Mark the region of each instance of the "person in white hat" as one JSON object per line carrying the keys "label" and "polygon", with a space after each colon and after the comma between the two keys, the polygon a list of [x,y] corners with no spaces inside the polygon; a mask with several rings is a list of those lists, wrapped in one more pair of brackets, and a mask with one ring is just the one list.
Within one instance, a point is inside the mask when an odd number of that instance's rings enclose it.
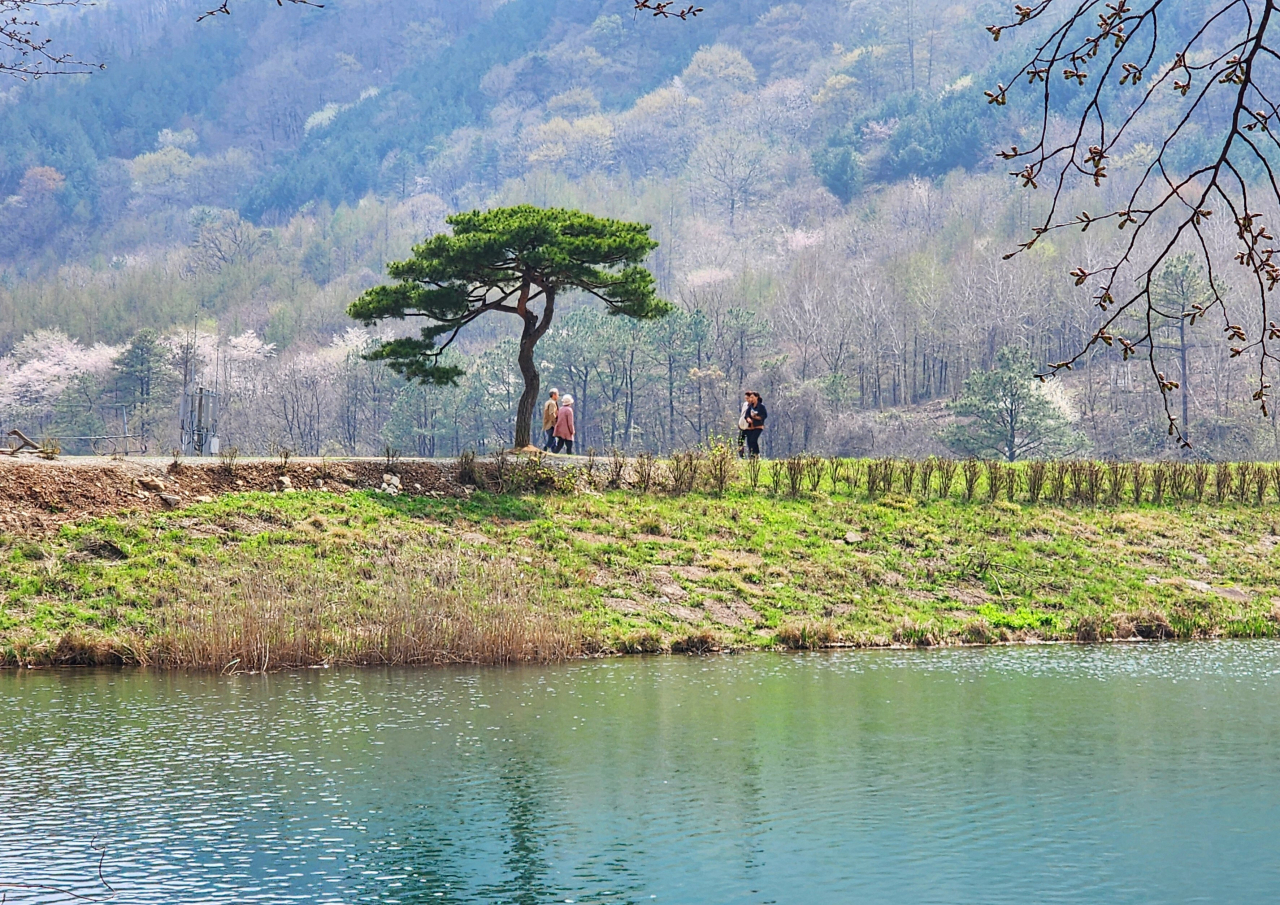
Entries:
{"label": "person in white hat", "polygon": [[561,398],[554,429],[556,444],[555,452],[559,453],[567,450],[567,454],[572,455],[575,436],[575,431],[573,405],[574,400],[571,395],[566,394]]}

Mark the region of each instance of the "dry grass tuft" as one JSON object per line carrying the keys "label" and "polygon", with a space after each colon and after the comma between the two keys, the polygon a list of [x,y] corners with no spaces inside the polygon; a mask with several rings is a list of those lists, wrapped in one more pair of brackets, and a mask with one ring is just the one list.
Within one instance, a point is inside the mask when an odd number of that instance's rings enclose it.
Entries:
{"label": "dry grass tuft", "polygon": [[775,644],[789,650],[814,650],[833,646],[841,641],[840,634],[834,626],[828,623],[798,623],[782,626],[775,636]]}
{"label": "dry grass tuft", "polygon": [[1142,610],[1132,617],[1132,622],[1135,633],[1141,638],[1151,640],[1163,640],[1176,637],[1176,632],[1164,614],[1151,610]]}
{"label": "dry grass tuft", "polygon": [[966,622],[961,629],[960,636],[965,643],[972,644],[988,644],[997,642],[1005,639],[1002,632],[993,628],[985,618],[976,617]]}
{"label": "dry grass tuft", "polygon": [[617,650],[621,653],[631,654],[652,653],[662,653],[665,649],[664,640],[658,633],[648,630],[643,630],[627,636],[618,641]]}
{"label": "dry grass tuft", "polygon": [[1120,640],[1127,640],[1135,637],[1150,640],[1161,640],[1174,638],[1178,635],[1164,614],[1149,609],[1145,609],[1133,614],[1120,614],[1115,617],[1115,628],[1114,637]]}
{"label": "dry grass tuft", "polygon": [[720,651],[725,647],[723,640],[719,635],[710,630],[702,629],[690,633],[673,641],[670,648],[673,653],[703,654]]}
{"label": "dry grass tuft", "polygon": [[941,637],[936,628],[928,624],[915,621],[908,617],[904,617],[894,628],[892,637],[894,644],[922,647],[932,647],[940,643]]}
{"label": "dry grass tuft", "polygon": [[1075,640],[1082,642],[1097,642],[1104,639],[1104,627],[1101,619],[1093,615],[1082,615],[1076,622],[1074,626]]}

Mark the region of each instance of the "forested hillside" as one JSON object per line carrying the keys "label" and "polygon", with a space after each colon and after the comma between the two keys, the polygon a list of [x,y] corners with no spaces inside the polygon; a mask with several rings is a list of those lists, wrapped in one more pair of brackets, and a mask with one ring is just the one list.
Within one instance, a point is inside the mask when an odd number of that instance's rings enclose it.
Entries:
{"label": "forested hillside", "polygon": [[[157,452],[176,446],[178,398],[185,386],[216,386],[223,399],[221,438],[245,451],[448,453],[509,443],[519,381],[509,324],[478,324],[454,353],[468,374],[456,388],[415,387],[359,356],[373,338],[344,315],[348,304],[453,211],[526,201],[649,222],[661,244],[650,262],[675,315],[647,325],[611,319],[585,300],[573,299],[539,349],[544,380],[577,396],[581,447],[669,449],[732,430],[742,388],[760,389],[772,413],[766,451],[932,452],[967,375],[992,367],[1002,347],[1021,346],[1039,363],[1069,356],[1095,329],[1089,298],[1076,292],[1066,271],[1114,244],[1116,232],[1058,233],[1011,262],[1001,257],[1025,238],[1046,199],[1017,189],[992,151],[1014,139],[1030,111],[989,107],[981,91],[1016,65],[1017,48],[984,32],[1004,4],[855,0],[712,2],[691,22],[635,17],[629,0],[510,0],[506,2],[339,0],[320,9],[247,2],[197,24],[201,3],[125,0],[77,10],[57,23],[57,41],[108,65],[103,73],[0,85],[0,428],[67,438],[116,434],[121,418]],[[1157,329],[1189,364],[1181,382],[1196,450],[1214,456],[1274,455],[1277,431],[1249,406],[1248,373],[1204,322],[1183,332],[1173,318]],[[1099,354],[1048,391],[1092,455],[1166,455],[1169,440],[1142,363]],[[1147,112],[1149,138],[1111,162],[1110,197],[1152,159],[1166,108]],[[1185,309],[1203,293],[1203,275],[1187,263],[1164,274],[1163,292]],[[1160,27],[1183,31],[1204,21],[1204,3],[1190,0]],[[1209,226],[1210,242],[1226,242],[1233,227],[1221,218]]]}

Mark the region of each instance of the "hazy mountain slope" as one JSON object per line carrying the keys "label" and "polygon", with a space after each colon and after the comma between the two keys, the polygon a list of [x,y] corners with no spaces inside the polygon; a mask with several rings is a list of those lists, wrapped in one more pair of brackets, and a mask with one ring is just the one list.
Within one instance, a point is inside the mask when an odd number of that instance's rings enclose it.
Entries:
{"label": "hazy mountain slope", "polygon": [[[106,73],[6,88],[0,96],[0,429],[16,424],[33,435],[84,436],[118,423],[121,405],[167,449],[182,382],[202,380],[224,389],[224,435],[244,449],[379,451],[385,444],[426,454],[508,442],[518,388],[506,319],[479,321],[454,349],[467,376],[458,387],[418,389],[359,358],[371,338],[346,317],[346,305],[454,210],[514,203],[568,206],[649,223],[660,244],[650,263],[677,315],[644,327],[604,318],[583,300],[567,298],[540,351],[543,379],[574,390],[586,446],[666,448],[705,440],[731,425],[742,386],[760,387],[772,401],[771,450],[935,452],[946,400],[1009,343],[1043,362],[1071,356],[1096,328],[1097,311],[1067,271],[1110,254],[1115,230],[1058,231],[1012,262],[1001,258],[1030,234],[1046,194],[1017,189],[991,151],[1017,139],[1029,106],[988,107],[981,89],[1009,77],[1021,51],[982,30],[1003,8],[935,2],[708,2],[707,14],[685,24],[632,17],[629,0],[526,0],[471,5],[439,0],[339,0],[318,11],[244,1],[233,15],[196,24],[199,2],[124,0],[67,19],[60,39],[110,63]],[[1145,362],[1098,356],[1058,386],[1058,400],[1101,455],[1150,455],[1168,442]],[[1280,447],[1280,425],[1249,419],[1249,371],[1201,322],[1189,333],[1186,387],[1193,436],[1227,456]],[[1178,99],[1160,100],[1110,162],[1106,184],[1070,191],[1065,210],[1114,207],[1146,164]],[[160,348],[144,400],[113,363]],[[1230,219],[1213,218],[1205,239],[1220,252],[1234,239]],[[1188,28],[1207,0],[1190,0],[1166,24]],[[1173,319],[1158,326],[1163,346],[1182,341]],[[1215,137],[1212,112],[1198,127],[1206,145]]]}

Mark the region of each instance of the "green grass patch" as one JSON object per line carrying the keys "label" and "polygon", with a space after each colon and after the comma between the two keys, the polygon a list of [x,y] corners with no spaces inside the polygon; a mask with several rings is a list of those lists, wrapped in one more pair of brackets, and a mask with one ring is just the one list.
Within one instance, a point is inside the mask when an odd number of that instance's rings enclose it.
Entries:
{"label": "green grass patch", "polygon": [[[189,649],[209,620],[269,624],[298,659],[375,662],[412,633],[454,620],[489,626],[538,625],[540,651],[703,649],[709,644],[793,647],[1169,637],[1265,636],[1280,630],[1280,547],[1274,508],[1232,504],[1029,506],[890,496],[871,501],[813,492],[794,499],[758,491],[670,496],[613,491],[587,494],[507,496],[478,492],[465,499],[312,492],[236,494],[162,515],[94,519],[39,539],[0,536],[0,658],[17,663],[76,661],[88,647],[116,660],[180,663],[178,637]],[[247,626],[226,650],[209,650],[206,665],[248,656],[252,632]],[[434,661],[470,658],[459,646],[425,657]],[[481,659],[522,659],[493,649]],[[459,643],[431,635],[432,645]],[[522,645],[517,631],[503,644]]]}

